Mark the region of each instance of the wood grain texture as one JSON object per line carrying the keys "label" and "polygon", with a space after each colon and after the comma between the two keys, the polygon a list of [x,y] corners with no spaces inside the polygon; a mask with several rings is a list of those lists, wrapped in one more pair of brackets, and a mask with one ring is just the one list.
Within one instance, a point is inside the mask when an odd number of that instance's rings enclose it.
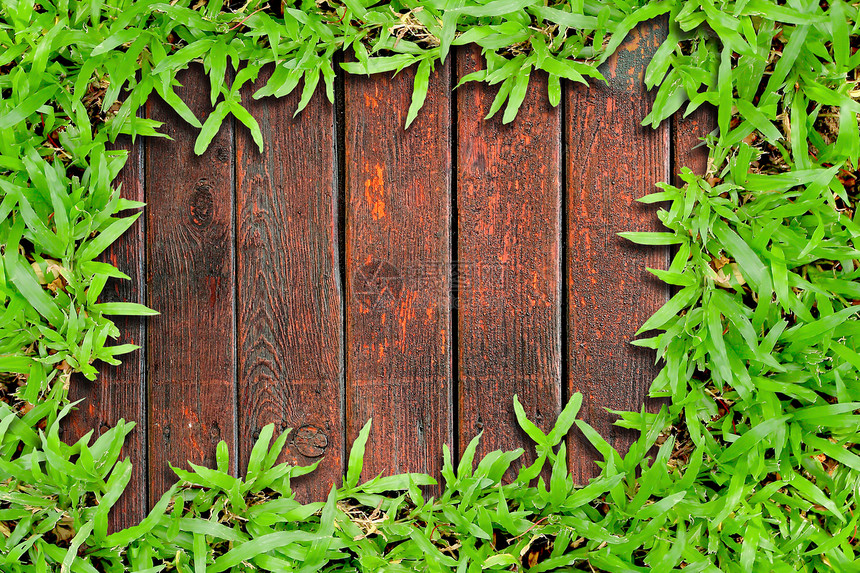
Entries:
{"label": "wood grain texture", "polygon": [[[639,125],[650,109],[653,95],[646,93],[642,78],[648,62],[664,36],[664,24],[648,23],[633,31],[619,50],[601,69],[610,85],[594,82],[590,87],[567,85],[567,139],[568,271],[569,393],[583,392],[584,400],[580,416],[616,447],[625,452],[635,434],[612,425],[616,418],[603,408],[640,410],[656,371],[653,351],[630,346],[637,328],[666,301],[668,290],[645,271],[647,267],[665,268],[669,250],[662,247],[638,247],[617,236],[620,231],[658,230],[659,224],[655,210],[634,200],[656,190],[655,183],[669,180],[669,131],[665,125],[656,130]],[[582,436],[575,433],[569,444],[571,470],[580,482],[595,474],[596,467],[591,461],[598,455]]]}
{"label": "wood grain texture", "polygon": [[[146,163],[147,197],[147,285],[149,306],[162,313],[149,321],[148,338],[150,505],[177,479],[166,464],[187,468],[187,461],[214,467],[216,443],[225,439],[232,453],[236,451],[234,328],[233,167],[234,157],[232,123],[227,119],[206,153],[199,157],[192,152],[197,132],[177,116],[165,103],[155,96],[148,103],[148,117],[165,122],[162,129],[174,140],[154,139],[148,141]],[[208,82],[197,65],[178,76],[184,86],[176,91],[202,119],[210,112]]]}
{"label": "wood grain texture", "polygon": [[[129,458],[133,464],[131,478],[125,491],[111,510],[108,527],[113,531],[135,525],[145,516],[147,509],[146,487],[147,479],[146,441],[145,366],[146,350],[142,349],[120,356],[121,365],[113,366],[102,363],[96,366],[101,371],[96,381],[88,381],[82,376],[75,376],[69,390],[70,401],[85,399],[65,421],[64,436],[67,442],[72,443],[88,432],[94,429],[93,441],[106,430],[114,426],[120,418],[137,424],[127,438],[120,456]],[[144,275],[144,220],[139,220],[100,256],[100,260],[110,263],[129,276],[130,280],[109,280],[100,298],[100,302],[145,302]],[[128,158],[114,185],[121,185],[123,198],[144,202],[143,162],[144,144],[140,138],[132,145],[130,138],[122,137],[113,148],[128,150]],[[116,316],[113,320],[121,334],[112,344],[145,344],[145,323],[143,317]]]}
{"label": "wood grain texture", "polygon": [[715,108],[706,103],[685,118],[680,111],[672,117],[673,151],[673,168],[672,173],[675,185],[683,184],[678,175],[683,167],[688,167],[695,173],[702,176],[707,172],[708,154],[708,147],[702,144],[702,139],[717,127],[716,112]]}
{"label": "wood grain texture", "polygon": [[237,135],[237,229],[239,442],[242,472],[246,468],[250,451],[262,427],[273,422],[279,432],[293,428],[283,460],[293,465],[308,465],[323,459],[316,471],[293,482],[298,497],[304,501],[323,501],[334,483],[339,486],[343,470],[343,352],[342,305],[339,274],[334,142],[334,112],[323,91],[316,92],[306,109],[293,119],[301,90],[283,99],[253,100],[250,95],[268,79],[269,72],[262,75],[254,88],[243,91],[243,103],[257,120],[266,136],[264,153],[260,154],[248,131],[241,128]]}
{"label": "wood grain texture", "polygon": [[454,444],[451,398],[450,250],[450,65],[432,72],[426,103],[409,130],[403,131],[415,70],[405,70],[393,78],[381,75],[370,78],[351,76],[345,78],[345,149],[347,324],[347,367],[346,390],[347,438],[350,444],[368,419],[373,417],[373,428],[366,453],[363,477],[412,471],[436,473],[441,469],[442,444]]}
{"label": "wood grain texture", "polygon": [[[518,428],[511,400],[516,393],[530,419],[548,432],[561,410],[561,274],[560,254],[561,232],[561,111],[548,103],[546,75],[533,73],[525,100],[515,121],[503,126],[500,113],[485,121],[497,89],[471,82],[457,89],[457,141],[458,273],[456,286],[459,329],[459,443],[462,451],[477,433],[484,430],[478,456],[497,449],[511,450],[521,446],[533,454],[532,441]],[[482,69],[483,65],[478,47],[457,52],[458,77]]]}

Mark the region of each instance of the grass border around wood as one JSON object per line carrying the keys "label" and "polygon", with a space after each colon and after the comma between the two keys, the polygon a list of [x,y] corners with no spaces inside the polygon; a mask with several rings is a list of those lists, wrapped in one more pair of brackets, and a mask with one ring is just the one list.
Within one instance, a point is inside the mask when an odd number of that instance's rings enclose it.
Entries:
{"label": "grass border around wood", "polygon": [[[119,0],[0,0],[0,301],[0,383],[0,567],[5,571],[572,571],[850,571],[860,569],[857,548],[860,484],[860,230],[857,209],[860,192],[860,6],[856,1],[758,0],[561,0],[399,0],[374,4],[360,0],[306,0],[273,8],[260,2]],[[119,334],[111,316],[154,313],[142,305],[100,301],[107,280],[126,276],[97,257],[133,224],[143,205],[123,198],[113,184],[126,156],[107,147],[119,135],[159,137],[159,124],[136,113],[154,92],[200,131],[195,150],[201,154],[230,114],[264,147],[260,127],[240,103],[239,92],[269,62],[276,70],[255,97],[282,96],[301,88],[301,110],[317,88],[334,98],[334,54],[347,52],[346,73],[389,73],[417,65],[413,102],[404,128],[420,113],[431,70],[458,44],[481,45],[487,68],[464,79],[499,86],[492,113],[513,121],[535,69],[549,74],[547,98],[557,106],[563,81],[602,81],[598,67],[638,23],[658,17],[668,18],[668,36],[647,68],[645,83],[656,90],[655,105],[642,123],[655,126],[683,108],[688,113],[705,104],[716,106],[718,129],[708,138],[709,170],[703,177],[683,169],[681,187],[666,184],[642,201],[658,204],[664,232],[629,232],[626,238],[644,245],[677,245],[672,263],[652,272],[677,292],[639,331],[658,333],[635,343],[655,349],[663,365],[650,394],[669,399],[659,413],[618,412],[620,425],[640,431],[640,437],[623,457],[577,416],[580,396],[573,397],[548,435],[527,420],[515,397],[510,397],[521,426],[534,441],[538,460],[507,484],[501,478],[521,452],[493,452],[477,462],[473,442],[456,465],[446,448],[442,495],[427,500],[421,488],[433,477],[411,473],[359,483],[368,425],[353,445],[344,482],[325,502],[302,505],[291,496],[290,479],[312,470],[275,463],[287,439],[267,426],[253,450],[245,477],[231,476],[226,445],[218,445],[216,468],[176,469],[178,481],[140,524],[109,533],[107,516],[128,482],[132,465],[119,452],[133,424],[121,422],[94,440],[91,432],[72,445],[59,440],[59,423],[71,410],[66,394],[73,372],[96,379],[99,361],[114,363],[134,346],[111,344]],[[201,122],[175,93],[176,73],[199,60],[212,80],[212,113]],[[601,475],[585,485],[573,484],[562,442],[570,431],[581,432],[599,451]]]}

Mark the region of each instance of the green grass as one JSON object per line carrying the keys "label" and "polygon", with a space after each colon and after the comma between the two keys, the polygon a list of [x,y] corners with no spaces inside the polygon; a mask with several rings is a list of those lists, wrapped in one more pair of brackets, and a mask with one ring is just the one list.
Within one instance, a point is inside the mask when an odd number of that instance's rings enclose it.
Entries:
{"label": "green grass", "polygon": [[[303,2],[279,11],[256,2],[49,1],[0,0],[0,301],[0,570],[7,571],[319,571],[648,571],[857,571],[858,496],[860,492],[860,252],[857,248],[860,144],[860,20],[857,2],[667,0],[655,1],[420,0],[369,5],[360,0]],[[520,423],[535,442],[538,461],[505,486],[499,480],[520,452],[493,452],[475,465],[471,446],[456,466],[446,450],[443,494],[426,500],[420,486],[434,481],[428,475],[400,475],[358,484],[367,431],[354,443],[344,484],[323,503],[301,505],[291,498],[290,478],[311,470],[275,464],[287,437],[263,431],[244,478],[229,476],[227,448],[218,446],[218,467],[177,471],[179,481],[139,525],[108,535],[107,514],[129,480],[131,463],[118,457],[132,424],[119,423],[93,442],[91,433],[70,446],[58,439],[59,422],[70,410],[66,394],[72,371],[95,379],[99,360],[111,363],[135,347],[110,342],[119,334],[110,316],[153,312],[136,304],[98,302],[106,280],[123,274],[96,258],[133,223],[140,204],[124,200],[113,184],[126,156],[105,146],[118,135],[158,136],[159,124],[135,114],[154,90],[200,131],[195,150],[203,152],[223,120],[232,113],[263,144],[257,123],[240,105],[238,91],[270,61],[278,68],[257,96],[286,94],[303,85],[302,108],[316,88],[333,97],[334,54],[351,53],[348,73],[383,73],[417,65],[415,92],[407,123],[419,114],[431,69],[461,43],[482,45],[487,67],[466,79],[499,86],[492,112],[514,119],[534,69],[549,72],[549,102],[559,104],[561,80],[601,81],[597,68],[637,23],[668,14],[670,32],[647,69],[646,84],[657,89],[656,102],[643,123],[656,126],[678,110],[716,105],[719,129],[709,137],[710,169],[704,178],[684,170],[682,188],[666,184],[644,201],[659,203],[664,232],[626,234],[635,243],[678,246],[672,264],[653,273],[676,288],[676,295],[641,327],[660,334],[635,343],[655,349],[664,364],[650,392],[669,401],[658,414],[622,412],[618,424],[641,431],[639,439],[623,457],[576,416],[580,397],[574,396],[549,436],[527,421],[514,401]],[[176,72],[201,59],[213,81],[211,100],[216,109],[202,124],[173,92]],[[600,455],[601,476],[581,487],[567,474],[563,439],[571,429],[591,440]],[[229,67],[237,71],[231,85],[219,88]]]}

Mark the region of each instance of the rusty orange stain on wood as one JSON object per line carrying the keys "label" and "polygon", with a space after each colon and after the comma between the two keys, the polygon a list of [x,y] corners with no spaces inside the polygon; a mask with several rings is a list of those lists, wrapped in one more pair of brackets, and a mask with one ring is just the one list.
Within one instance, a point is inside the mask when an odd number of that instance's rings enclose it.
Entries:
{"label": "rusty orange stain on wood", "polygon": [[642,32],[639,28],[635,28],[630,31],[626,40],[625,45],[621,49],[632,52],[637,51],[640,47],[640,43],[643,38]]}
{"label": "rusty orange stain on wood", "polygon": [[415,310],[414,306],[417,301],[418,295],[417,291],[407,290],[404,294],[397,311],[396,318],[400,333],[400,337],[397,343],[400,348],[405,348],[404,344],[408,339],[408,333],[411,325],[415,319]]}
{"label": "rusty orange stain on wood", "polygon": [[[656,131],[644,131],[631,119],[647,111],[651,101],[640,79],[662,33],[659,22],[640,27],[607,63],[605,74],[609,81],[604,97],[595,98],[576,88],[568,88],[565,124],[567,131],[567,204],[569,213],[586,212],[582,218],[572,216],[567,221],[568,257],[567,289],[569,304],[567,318],[569,330],[567,386],[569,396],[578,391],[590,398],[583,403],[583,418],[597,430],[608,436],[619,451],[625,450],[636,436],[613,426],[614,419],[600,411],[603,404],[642,404],[655,374],[653,357],[629,347],[637,325],[668,300],[666,291],[642,280],[641,267],[663,265],[669,250],[642,252],[620,241],[615,234],[633,225],[646,230],[659,223],[651,210],[630,209],[633,200],[650,190],[655,181],[665,180],[670,172],[669,134],[665,125]],[[571,471],[580,484],[595,474],[596,466],[587,461],[591,445],[577,437],[568,442],[568,459],[573,461]],[[604,309],[624,307],[626,315],[607,313]]]}
{"label": "rusty orange stain on wood", "polygon": [[208,283],[209,291],[209,300],[210,306],[215,306],[218,296],[218,292],[221,282],[221,277],[207,277],[206,282]]}
{"label": "rusty orange stain on wood", "polygon": [[365,197],[371,209],[371,214],[374,220],[378,220],[386,216],[384,196],[383,168],[378,162],[375,166],[376,176],[370,178],[365,181]]}

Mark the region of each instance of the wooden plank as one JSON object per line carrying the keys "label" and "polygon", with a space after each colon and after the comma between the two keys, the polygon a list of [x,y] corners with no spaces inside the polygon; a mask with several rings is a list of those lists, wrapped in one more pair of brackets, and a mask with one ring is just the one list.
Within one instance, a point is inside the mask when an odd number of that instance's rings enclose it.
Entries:
{"label": "wooden plank", "polygon": [[347,325],[346,419],[348,443],[352,442],[365,422],[373,417],[373,429],[365,457],[364,477],[410,471],[437,473],[441,468],[441,446],[453,443],[450,359],[451,338],[450,309],[450,65],[445,66],[432,73],[426,103],[410,129],[403,131],[415,70],[404,70],[395,77],[345,77],[345,150]]}
{"label": "wooden plank", "polygon": [[[146,162],[147,196],[147,275],[148,305],[162,313],[149,321],[148,333],[150,505],[176,480],[166,463],[186,468],[186,461],[214,467],[216,444],[224,439],[235,454],[235,422],[233,172],[234,152],[231,120],[226,121],[204,155],[197,157],[192,150],[197,133],[155,95],[147,104],[149,117],[166,123],[161,129],[174,140],[153,139],[148,142]],[[200,118],[210,112],[208,82],[198,65],[179,75],[184,87],[176,91]]]}
{"label": "wooden plank", "polygon": [[[95,430],[93,441],[121,418],[138,424],[127,438],[121,455],[130,459],[133,465],[131,478],[125,491],[111,510],[109,522],[111,531],[135,525],[145,516],[147,509],[146,486],[147,473],[146,460],[145,349],[120,356],[121,365],[113,366],[102,363],[98,365],[100,373],[96,381],[88,381],[82,376],[75,376],[69,390],[70,401],[85,400],[65,421],[64,436],[68,443],[72,443],[91,430]],[[109,280],[100,298],[101,302],[129,302],[144,303],[144,221],[138,221],[100,256],[100,260],[110,263],[129,276],[130,280]],[[140,138],[132,145],[130,138],[122,137],[113,148],[128,150],[129,156],[115,183],[122,186],[122,197],[132,200],[144,202],[143,162],[143,143]],[[117,316],[113,320],[121,334],[119,339],[110,344],[132,344],[143,345],[145,341],[145,323],[143,317]]]}
{"label": "wooden plank", "polygon": [[685,118],[680,111],[672,117],[673,152],[673,170],[674,184],[679,186],[683,183],[678,176],[682,167],[689,167],[696,174],[703,175],[707,172],[708,149],[700,140],[717,127],[716,122],[716,109],[706,103]]}
{"label": "wooden plank", "polygon": [[[584,398],[581,416],[618,449],[625,451],[636,433],[613,426],[614,417],[603,408],[640,410],[656,371],[653,351],[630,346],[637,328],[667,300],[668,289],[647,273],[646,267],[666,268],[668,248],[636,246],[616,236],[620,231],[660,229],[654,208],[634,201],[655,190],[655,183],[669,179],[669,131],[665,125],[656,130],[639,125],[652,106],[653,94],[646,92],[642,78],[648,62],[664,36],[664,23],[648,23],[633,31],[616,54],[601,68],[610,85],[594,81],[590,87],[567,85],[567,202],[568,208],[567,253],[569,392],[583,392]],[[580,482],[595,474],[596,452],[579,433],[574,433],[569,444],[571,470]]]}
{"label": "wooden plank", "polygon": [[[490,120],[484,120],[494,99],[496,89],[472,82],[457,89],[458,131],[457,143],[458,271],[456,289],[458,293],[459,439],[461,451],[478,432],[484,430],[478,456],[497,449],[511,450],[521,446],[533,455],[532,442],[519,428],[512,408],[512,396],[517,394],[529,418],[548,432],[561,410],[561,284],[560,280],[561,206],[561,136],[560,109],[551,107],[547,98],[547,80],[545,74],[534,74],[516,120],[503,126],[500,113]],[[480,49],[474,48],[457,53],[458,77],[483,68]],[[535,456],[525,456],[526,463]]]}
{"label": "wooden plank", "polygon": [[258,121],[266,137],[265,152],[260,154],[248,131],[240,128],[237,134],[237,230],[239,442],[242,472],[246,468],[250,451],[262,427],[273,422],[278,431],[293,428],[283,460],[295,465],[309,465],[324,458],[316,471],[293,482],[297,495],[303,501],[324,500],[333,483],[339,486],[343,470],[343,425],[342,372],[343,352],[342,305],[339,275],[333,108],[321,90],[314,95],[306,109],[293,119],[301,90],[283,99],[252,100],[251,94],[269,78],[268,70],[252,89],[243,90],[242,102]]}

